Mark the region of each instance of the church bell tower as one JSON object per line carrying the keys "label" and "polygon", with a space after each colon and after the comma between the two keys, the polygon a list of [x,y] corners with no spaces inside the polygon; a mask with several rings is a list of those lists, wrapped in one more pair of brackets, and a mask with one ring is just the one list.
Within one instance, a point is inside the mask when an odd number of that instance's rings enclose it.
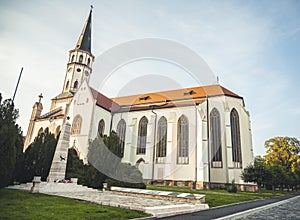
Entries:
{"label": "church bell tower", "polygon": [[82,31],[76,44],[75,49],[69,51],[69,59],[67,65],[67,67],[62,93],[69,92],[75,93],[84,80],[87,80],[88,83],[92,72],[92,65],[94,60],[94,56],[91,52],[91,29],[92,9],[92,5],[89,14]]}

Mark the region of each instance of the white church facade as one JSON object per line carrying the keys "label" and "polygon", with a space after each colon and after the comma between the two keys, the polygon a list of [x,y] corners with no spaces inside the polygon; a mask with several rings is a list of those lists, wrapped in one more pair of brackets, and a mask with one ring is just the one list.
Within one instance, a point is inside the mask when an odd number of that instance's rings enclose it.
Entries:
{"label": "white church facade", "polygon": [[218,84],[182,89],[121,97],[109,98],[89,86],[89,80],[92,73],[92,68],[94,57],[91,51],[91,22],[92,10],[89,15],[75,48],[69,52],[69,58],[62,92],[52,100],[50,111],[42,115],[42,107],[41,98],[34,104],[24,145],[24,152],[38,134],[47,128],[53,133],[57,135],[67,118],[72,125],[71,129],[70,146],[75,148],[80,158],[87,162],[87,158],[89,143],[99,135],[108,135],[113,130],[117,132],[120,140],[120,149],[123,155],[122,161],[137,166],[141,171],[145,181],[163,182],[170,185],[184,185],[196,184],[197,188],[202,188],[208,186],[217,187],[233,180],[242,187],[246,186],[240,176],[242,169],[252,162],[253,156],[251,130],[249,113],[245,107],[243,98]]}

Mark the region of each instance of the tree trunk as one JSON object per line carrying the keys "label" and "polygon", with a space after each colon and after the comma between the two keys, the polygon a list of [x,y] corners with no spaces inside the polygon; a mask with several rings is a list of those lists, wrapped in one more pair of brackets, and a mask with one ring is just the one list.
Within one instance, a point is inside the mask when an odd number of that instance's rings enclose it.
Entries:
{"label": "tree trunk", "polygon": [[272,195],[275,195],[276,194],[275,190],[275,186],[273,184],[272,187]]}
{"label": "tree trunk", "polygon": [[258,185],[258,191],[260,196],[262,196],[262,192],[261,185]]}

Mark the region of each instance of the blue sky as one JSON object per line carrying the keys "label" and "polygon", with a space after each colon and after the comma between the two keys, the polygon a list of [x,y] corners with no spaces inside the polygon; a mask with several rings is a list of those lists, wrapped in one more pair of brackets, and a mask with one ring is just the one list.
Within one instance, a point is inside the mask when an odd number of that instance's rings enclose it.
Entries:
{"label": "blue sky", "polygon": [[[300,1],[175,1],[171,0],[159,1],[110,1],[44,1],[2,1],[0,3],[0,91],[4,98],[10,98],[13,94],[20,69],[24,65],[24,70],[19,89],[15,102],[20,111],[20,117],[18,122],[26,132],[33,103],[37,100],[38,94],[43,93],[44,97],[43,103],[45,112],[49,110],[50,100],[61,91],[68,57],[68,51],[74,48],[89,10],[89,4],[94,4],[93,19],[93,41],[92,50],[96,57],[112,47],[121,43],[136,39],[150,37],[169,39],[184,44],[199,54],[208,64],[216,75],[220,77],[220,84],[244,97],[246,107],[249,111],[251,116],[253,143],[255,154],[264,154],[263,144],[265,140],[274,136],[293,136],[300,139],[299,125],[300,119],[300,90],[299,86],[300,76]],[[151,61],[127,65],[106,83],[106,87],[102,87],[102,92],[108,96],[115,96],[114,88],[123,83],[118,81],[118,76],[128,78],[140,75],[153,73],[178,79],[184,87],[191,87],[196,85],[191,79],[182,77],[182,72],[172,65]],[[91,79],[91,86],[99,88],[99,80],[95,71]],[[136,92],[142,92],[140,87]]]}

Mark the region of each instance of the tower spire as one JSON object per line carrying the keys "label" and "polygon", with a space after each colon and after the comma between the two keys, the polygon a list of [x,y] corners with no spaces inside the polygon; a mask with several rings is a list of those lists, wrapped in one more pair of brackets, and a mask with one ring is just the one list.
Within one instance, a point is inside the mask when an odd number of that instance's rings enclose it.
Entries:
{"label": "tower spire", "polygon": [[82,31],[76,45],[76,48],[74,49],[79,49],[91,53],[91,22],[93,6],[91,4],[91,7],[89,15],[86,21]]}

